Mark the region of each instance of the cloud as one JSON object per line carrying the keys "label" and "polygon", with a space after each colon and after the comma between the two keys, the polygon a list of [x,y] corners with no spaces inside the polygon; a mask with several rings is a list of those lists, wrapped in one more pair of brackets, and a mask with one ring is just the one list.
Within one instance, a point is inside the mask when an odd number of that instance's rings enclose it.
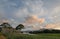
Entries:
{"label": "cloud", "polygon": [[60,13],[60,6],[56,6],[58,7],[55,7],[53,13]]}
{"label": "cloud", "polygon": [[9,23],[10,21],[4,18],[2,19],[1,17],[0,22],[0,24],[7,22]]}
{"label": "cloud", "polygon": [[7,18],[0,20],[0,24],[5,23],[9,23],[13,28],[17,28],[15,27],[20,23],[15,20],[11,18],[12,19],[5,19]]}
{"label": "cloud", "polygon": [[30,16],[32,15],[25,17],[25,23],[30,24],[41,24],[45,22],[45,18],[38,18],[38,16],[34,15]]}
{"label": "cloud", "polygon": [[[59,5],[60,3],[57,3],[55,1],[53,2],[52,3],[50,2],[50,3],[47,3],[48,5],[47,5],[48,8],[46,9],[46,7],[44,7],[44,4],[43,1],[40,0],[26,0],[24,1],[24,0],[22,0],[22,2],[21,5],[24,5],[22,7],[19,7],[19,9],[16,10],[15,12],[13,13],[13,17],[17,18],[17,19],[22,19],[23,22],[25,21],[25,22],[27,25],[33,24],[31,26],[34,26],[32,27],[33,29],[37,29],[38,27],[37,26],[39,26],[40,27],[40,24],[43,24],[46,21],[46,19],[49,19],[48,22],[51,20],[53,23],[60,22],[60,6]],[[48,25],[46,25],[47,28],[55,28],[56,29],[56,27],[58,28],[59,26],[55,24],[48,24]],[[46,18],[43,17],[42,16],[46,16]],[[38,17],[41,17],[41,18],[38,18]],[[24,21],[23,19],[25,19]],[[51,8],[49,9],[49,8]],[[20,21],[21,22],[21,20]],[[48,1],[47,2],[48,2]],[[56,3],[56,4],[55,3]],[[42,26],[43,26],[43,25]]]}
{"label": "cloud", "polygon": [[52,9],[51,13],[49,14],[49,18],[51,21],[52,19],[54,23],[59,22],[60,22],[60,6],[56,6],[56,7]]}
{"label": "cloud", "polygon": [[29,15],[35,15],[42,16],[47,14],[47,10],[44,6],[43,8],[43,2],[40,0],[27,0],[29,1],[26,0],[21,2],[23,2],[24,7],[20,7],[16,12],[15,11],[13,16],[17,17],[15,18],[19,18]]}
{"label": "cloud", "polygon": [[54,24],[50,23],[52,24],[47,24],[45,28],[48,29],[56,29],[60,30],[60,23],[52,23]]}
{"label": "cloud", "polygon": [[[21,21],[24,22],[25,20],[24,19],[26,19],[24,18],[25,17],[27,16],[28,17],[28,15],[37,15],[37,16],[43,16],[43,15],[46,15],[46,12],[47,12],[46,8],[43,7],[43,2],[41,0],[23,0],[20,2],[19,0],[17,0],[17,2],[16,1],[3,0],[1,1],[1,9],[4,9],[2,11],[4,10],[4,11],[3,13],[5,16],[4,16],[4,19],[11,19],[11,18],[15,18],[15,20],[18,19],[17,21],[21,22]],[[16,9],[15,7],[20,7]],[[40,22],[43,23],[43,21]],[[20,4],[21,6],[18,5]],[[18,2],[18,3],[17,2]],[[5,14],[4,13],[5,13]],[[3,15],[2,15],[3,16]],[[37,18],[36,18],[37,19]],[[43,18],[42,18],[43,19]],[[41,20],[41,19],[40,19]]]}
{"label": "cloud", "polygon": [[6,18],[6,15],[5,17],[6,14],[5,15],[4,11],[0,6],[0,23],[2,23],[2,20]]}
{"label": "cloud", "polygon": [[[48,22],[50,22],[50,23],[53,22],[53,23],[60,22],[60,1],[59,0],[48,0],[48,1],[47,0],[0,0],[0,20],[4,19],[4,20],[7,19],[8,21],[10,21],[11,24],[14,24],[15,27],[15,23],[16,25],[20,23],[23,23],[26,22],[26,23],[31,23],[31,24],[34,24],[35,23],[35,24],[43,24],[44,22],[47,22],[47,24],[49,24]],[[1,23],[2,21],[0,21]],[[33,20],[31,21],[31,20]],[[36,23],[35,22],[36,22]]]}

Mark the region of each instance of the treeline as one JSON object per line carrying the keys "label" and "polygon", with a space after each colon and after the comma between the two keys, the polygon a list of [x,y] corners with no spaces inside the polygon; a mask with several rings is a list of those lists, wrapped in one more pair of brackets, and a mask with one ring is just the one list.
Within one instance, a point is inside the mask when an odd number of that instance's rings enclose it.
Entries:
{"label": "treeline", "polygon": [[5,22],[1,24],[0,25],[0,32],[6,30],[20,30],[24,28],[24,25],[22,24],[17,25],[16,28],[13,28],[9,23]]}
{"label": "treeline", "polygon": [[60,30],[50,29],[52,30],[46,29],[42,30],[34,31],[30,31],[29,33],[34,34],[45,33],[60,33]]}
{"label": "treeline", "polygon": [[[0,32],[4,30],[14,30],[12,31],[17,30],[21,31],[19,30],[24,29],[24,25],[22,24],[17,25],[16,28],[14,28],[8,23],[3,23],[1,24],[0,25]],[[60,30],[52,29],[42,29],[44,30],[32,31],[27,32],[33,34],[44,33],[60,33]]]}

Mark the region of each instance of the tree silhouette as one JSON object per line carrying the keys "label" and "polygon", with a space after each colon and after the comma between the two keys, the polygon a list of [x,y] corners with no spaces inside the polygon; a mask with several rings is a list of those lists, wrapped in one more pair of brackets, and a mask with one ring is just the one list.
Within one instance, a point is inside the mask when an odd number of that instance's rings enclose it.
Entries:
{"label": "tree silhouette", "polygon": [[2,23],[1,26],[3,26],[5,28],[12,28],[10,24],[8,23]]}
{"label": "tree silhouette", "polygon": [[24,28],[24,25],[23,24],[19,24],[16,28],[16,30],[20,30]]}

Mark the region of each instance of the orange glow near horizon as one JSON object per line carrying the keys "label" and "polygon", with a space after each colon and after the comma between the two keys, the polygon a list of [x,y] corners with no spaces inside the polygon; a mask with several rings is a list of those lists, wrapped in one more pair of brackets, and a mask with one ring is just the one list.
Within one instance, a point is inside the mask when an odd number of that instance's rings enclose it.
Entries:
{"label": "orange glow near horizon", "polygon": [[41,24],[45,22],[45,18],[39,18],[35,15],[33,15],[29,18],[30,17],[27,17],[26,22],[27,23],[31,24],[34,23],[40,23]]}

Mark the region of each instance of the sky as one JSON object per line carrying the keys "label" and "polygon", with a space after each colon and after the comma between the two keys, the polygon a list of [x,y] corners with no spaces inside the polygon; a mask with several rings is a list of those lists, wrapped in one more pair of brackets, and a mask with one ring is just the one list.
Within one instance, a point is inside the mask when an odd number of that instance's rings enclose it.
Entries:
{"label": "sky", "polygon": [[60,0],[0,0],[0,23],[4,22],[8,22],[14,27],[15,27],[19,24],[21,23],[25,25],[32,25],[41,26],[45,26],[47,24],[54,24],[52,23],[59,24],[60,22]]}

